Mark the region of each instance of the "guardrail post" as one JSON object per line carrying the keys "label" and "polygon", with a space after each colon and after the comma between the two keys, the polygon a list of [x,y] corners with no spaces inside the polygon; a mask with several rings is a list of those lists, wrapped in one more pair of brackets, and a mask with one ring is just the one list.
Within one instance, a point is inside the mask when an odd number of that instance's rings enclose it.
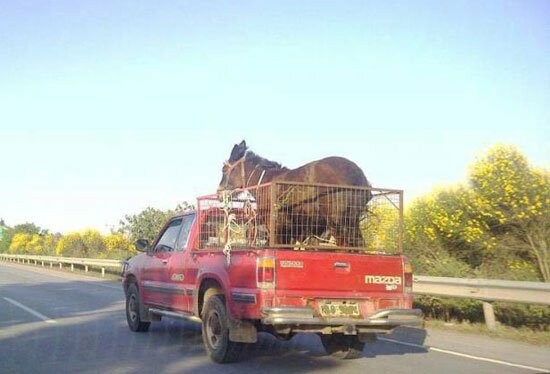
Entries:
{"label": "guardrail post", "polygon": [[71,271],[74,272],[74,264],[71,264]]}
{"label": "guardrail post", "polygon": [[44,267],[44,261],[41,262],[42,267]]}
{"label": "guardrail post", "polygon": [[105,275],[105,269],[106,268],[102,267],[101,270],[102,277],[106,276]]}
{"label": "guardrail post", "polygon": [[61,261],[59,264],[59,268],[62,269],[62,264]]}
{"label": "guardrail post", "polygon": [[495,330],[496,328],[496,322],[493,305],[490,302],[482,301],[483,309],[486,325],[489,330]]}
{"label": "guardrail post", "polygon": [[88,265],[85,265],[85,271],[87,274],[88,270]]}
{"label": "guardrail post", "polygon": [[50,268],[53,268],[53,264],[54,263],[50,262]]}
{"label": "guardrail post", "polygon": [[34,264],[37,265],[37,260],[34,260]]}

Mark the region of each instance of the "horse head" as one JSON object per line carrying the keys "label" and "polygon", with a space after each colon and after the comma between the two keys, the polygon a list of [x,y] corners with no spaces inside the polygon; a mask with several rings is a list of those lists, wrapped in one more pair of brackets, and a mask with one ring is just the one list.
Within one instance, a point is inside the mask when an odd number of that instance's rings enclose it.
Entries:
{"label": "horse head", "polygon": [[239,144],[235,144],[231,152],[228,160],[224,162],[222,170],[222,178],[218,187],[218,191],[225,190],[231,190],[239,188],[244,188],[246,184],[245,177],[245,163],[246,153],[248,148],[244,140]]}
{"label": "horse head", "polygon": [[222,171],[222,178],[218,187],[218,191],[245,188],[268,182],[275,176],[288,170],[277,162],[268,160],[249,150],[244,140],[239,144],[235,144],[231,152],[229,159],[225,161]]}

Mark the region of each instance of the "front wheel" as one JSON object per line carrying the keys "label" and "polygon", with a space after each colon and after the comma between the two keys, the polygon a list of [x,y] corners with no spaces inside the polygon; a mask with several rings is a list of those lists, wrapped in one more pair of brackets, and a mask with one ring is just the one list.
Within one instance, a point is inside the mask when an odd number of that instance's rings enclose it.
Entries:
{"label": "front wheel", "polygon": [[331,335],[320,335],[322,343],[327,353],[336,358],[343,359],[355,359],[361,357],[365,344],[366,343],[361,342],[356,335],[329,334]]}
{"label": "front wheel", "polygon": [[141,320],[140,307],[140,303],[141,303],[138,290],[135,284],[131,283],[129,286],[126,295],[126,313],[127,321],[128,325],[132,331],[137,332],[146,332],[149,328],[151,322],[145,322]]}
{"label": "front wheel", "polygon": [[202,315],[202,336],[205,347],[208,354],[212,360],[218,363],[226,363],[238,361],[242,349],[244,344],[230,341],[229,338],[229,317],[227,313],[223,296],[219,295],[214,295],[209,297],[205,304]]}

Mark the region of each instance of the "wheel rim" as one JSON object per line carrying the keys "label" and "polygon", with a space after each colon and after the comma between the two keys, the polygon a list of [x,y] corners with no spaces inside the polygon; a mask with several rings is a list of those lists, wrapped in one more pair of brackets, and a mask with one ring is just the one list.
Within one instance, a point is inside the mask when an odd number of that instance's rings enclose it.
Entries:
{"label": "wheel rim", "polygon": [[222,328],[219,314],[215,311],[212,311],[209,315],[207,321],[206,328],[206,332],[208,340],[212,348],[215,349],[219,346],[222,336],[221,332]]}
{"label": "wheel rim", "polygon": [[129,305],[128,307],[129,317],[132,322],[134,322],[136,321],[138,317],[137,308],[137,302],[136,298],[134,294],[131,294],[129,298]]}

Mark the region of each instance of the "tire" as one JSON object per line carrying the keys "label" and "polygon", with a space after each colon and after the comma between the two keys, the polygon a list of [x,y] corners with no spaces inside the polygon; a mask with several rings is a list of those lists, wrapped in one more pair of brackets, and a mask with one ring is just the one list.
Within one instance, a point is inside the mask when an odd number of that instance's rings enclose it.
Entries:
{"label": "tire", "polygon": [[327,353],[333,357],[341,359],[356,359],[362,357],[362,353],[365,343],[359,341],[358,337],[355,335],[350,335],[335,334],[331,335],[320,335],[322,343]]}
{"label": "tire", "polygon": [[214,295],[208,298],[203,308],[202,317],[202,337],[205,348],[208,354],[212,360],[218,363],[224,363],[235,362],[239,360],[241,352],[245,344],[229,341],[229,318],[227,313],[223,296],[219,295]]}
{"label": "tire", "polygon": [[146,332],[150,326],[150,322],[145,322],[141,320],[141,313],[140,309],[141,303],[139,293],[136,285],[134,283],[130,284],[126,293],[126,312],[127,322],[130,329],[135,332]]}

